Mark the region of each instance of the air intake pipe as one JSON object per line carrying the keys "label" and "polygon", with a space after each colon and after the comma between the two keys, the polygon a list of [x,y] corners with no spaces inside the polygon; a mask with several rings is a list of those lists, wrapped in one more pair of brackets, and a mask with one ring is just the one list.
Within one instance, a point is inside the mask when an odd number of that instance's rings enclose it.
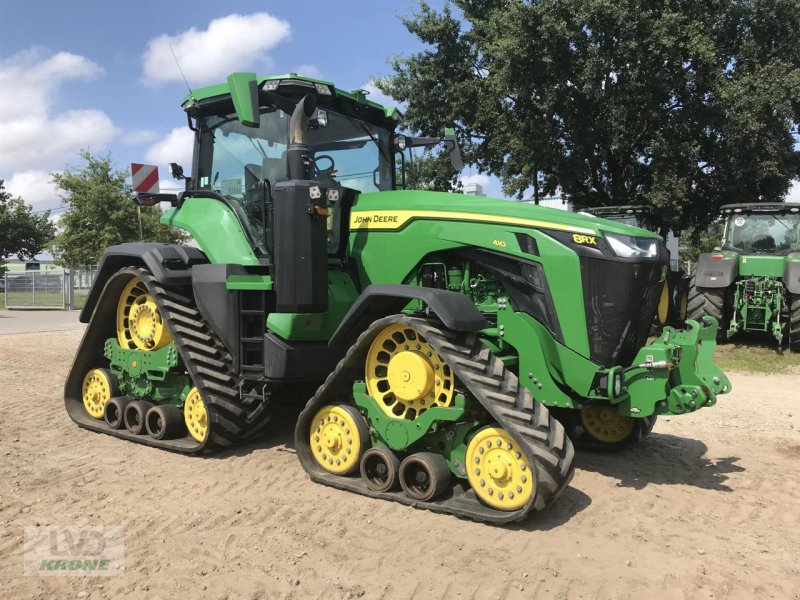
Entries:
{"label": "air intake pipe", "polygon": [[288,173],[290,180],[307,180],[312,178],[310,149],[305,143],[305,134],[308,128],[310,119],[313,115],[317,105],[316,96],[308,94],[299,101],[292,114],[289,126],[289,143],[287,151]]}

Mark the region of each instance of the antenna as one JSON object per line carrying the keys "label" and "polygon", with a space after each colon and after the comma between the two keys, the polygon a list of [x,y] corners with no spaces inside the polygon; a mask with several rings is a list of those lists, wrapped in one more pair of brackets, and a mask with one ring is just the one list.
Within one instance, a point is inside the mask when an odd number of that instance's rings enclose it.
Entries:
{"label": "antenna", "polygon": [[173,48],[171,44],[172,43],[168,44],[169,48],[178,68],[181,75],[188,88],[190,97],[194,100],[193,91],[190,86],[181,67]]}

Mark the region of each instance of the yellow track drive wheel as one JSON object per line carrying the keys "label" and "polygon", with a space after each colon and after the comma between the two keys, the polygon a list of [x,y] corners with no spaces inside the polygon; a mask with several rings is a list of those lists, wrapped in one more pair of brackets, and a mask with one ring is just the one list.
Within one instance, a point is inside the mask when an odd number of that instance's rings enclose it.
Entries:
{"label": "yellow track drive wheel", "polygon": [[592,439],[605,444],[619,444],[626,441],[634,431],[635,423],[634,418],[620,414],[613,410],[596,408],[583,408],[580,412],[580,420],[584,430]]}
{"label": "yellow track drive wheel", "polygon": [[432,406],[451,406],[454,398],[454,376],[450,368],[420,334],[403,324],[392,324],[382,330],[372,343],[368,352],[365,367],[365,377],[368,392],[387,416],[412,420]]}
{"label": "yellow track drive wheel", "polygon": [[677,292],[677,299],[676,303],[678,308],[678,316],[681,321],[685,321],[687,317],[688,311],[688,291],[682,287],[680,287]]}
{"label": "yellow track drive wheel", "polygon": [[147,291],[141,280],[134,276],[125,287],[119,299],[116,318],[117,337],[120,344],[124,349],[157,350],[173,342],[172,338],[160,314],[157,306],[153,298]]}
{"label": "yellow track drive wheel", "polygon": [[535,492],[535,478],[530,462],[524,452],[505,430],[490,426],[479,430],[468,444],[466,455],[468,481],[480,500],[492,508],[505,511],[512,511],[522,508]]}
{"label": "yellow track drive wheel", "polygon": [[112,373],[106,369],[98,369],[91,370],[85,375],[82,386],[82,397],[84,406],[88,414],[95,419],[103,419],[105,412],[105,407],[108,400],[119,395],[118,385],[116,379]]}
{"label": "yellow track drive wheel", "polygon": [[662,290],[658,306],[657,315],[658,320],[661,325],[666,325],[669,319],[670,307],[670,293],[668,281],[665,281]]}
{"label": "yellow track drive wheel", "polygon": [[184,407],[183,411],[185,424],[192,438],[201,443],[205,441],[208,431],[208,415],[205,403],[197,387],[193,387],[189,392],[184,402]]}
{"label": "yellow track drive wheel", "polygon": [[328,405],[319,410],[312,421],[310,429],[310,445],[313,457],[322,468],[331,473],[338,475],[348,475],[359,467],[362,454],[368,447],[370,442],[368,429],[365,420],[354,407],[345,405]]}

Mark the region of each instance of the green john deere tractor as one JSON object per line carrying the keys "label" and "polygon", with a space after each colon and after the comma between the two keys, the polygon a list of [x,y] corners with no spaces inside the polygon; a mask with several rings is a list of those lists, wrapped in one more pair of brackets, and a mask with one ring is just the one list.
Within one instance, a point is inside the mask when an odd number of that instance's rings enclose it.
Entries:
{"label": "green john deere tractor", "polygon": [[679,237],[650,207],[643,205],[631,205],[629,206],[609,206],[589,208],[582,211],[594,216],[650,230],[660,235],[665,242],[670,258],[670,268],[669,273],[661,292],[654,326],[658,332],[665,325],[680,327],[687,317],[688,307],[688,300],[689,278],[681,268],[678,258]]}
{"label": "green john deere tractor", "polygon": [[168,450],[197,454],[251,439],[265,429],[273,402],[307,394],[294,432],[298,458],[313,481],[363,494],[491,522],[512,522],[551,503],[572,478],[574,450],[567,432],[610,448],[644,437],[659,414],[685,414],[713,404],[731,385],[712,362],[717,326],[713,317],[687,323],[683,330],[666,327],[661,338],[644,345],[668,270],[668,255],[660,238],[648,231],[583,216],[493,199],[403,189],[403,148],[446,143],[456,163],[460,162],[455,138],[411,138],[398,134],[399,113],[322,81],[296,76],[263,77],[235,72],[224,84],[193,91],[183,104],[196,139],[191,179],[175,164],[172,174],[187,180],[181,195],[139,194],[139,204],[172,203],[162,222],[187,230],[200,247],[156,244],[125,244],[107,249],[80,319],[89,324],[65,386],[66,410],[81,427]]}
{"label": "green john deere tractor", "polygon": [[694,319],[712,316],[720,323],[719,340],[724,341],[739,332],[760,332],[771,334],[779,345],[788,344],[793,351],[800,351],[800,205],[753,203],[724,205],[721,209],[724,229],[721,247],[713,252],[700,255],[692,282],[689,299],[689,317]]}

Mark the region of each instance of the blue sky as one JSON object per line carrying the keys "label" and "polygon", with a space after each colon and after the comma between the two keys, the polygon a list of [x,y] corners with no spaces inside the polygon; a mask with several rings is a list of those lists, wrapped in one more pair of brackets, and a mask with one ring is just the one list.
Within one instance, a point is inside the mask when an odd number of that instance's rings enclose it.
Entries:
{"label": "blue sky", "polygon": [[[0,132],[0,178],[6,179],[6,187],[40,210],[59,207],[61,202],[49,181],[49,173],[80,165],[78,150],[87,149],[94,153],[110,152],[119,169],[133,162],[157,162],[163,181],[167,176],[166,163],[182,161],[188,170],[190,142],[184,114],[179,105],[186,91],[168,48],[171,44],[192,86],[220,82],[233,70],[257,70],[260,74],[298,72],[330,80],[343,89],[370,88],[373,100],[386,101],[371,84],[372,78],[389,73],[387,60],[392,54],[416,52],[422,46],[404,27],[397,16],[411,13],[417,4],[412,0],[388,1],[350,0],[336,3],[320,1],[244,0],[183,2],[147,0],[131,2],[88,0],[0,0]],[[482,182],[490,194],[500,194],[499,182],[466,169],[467,180]]]}

